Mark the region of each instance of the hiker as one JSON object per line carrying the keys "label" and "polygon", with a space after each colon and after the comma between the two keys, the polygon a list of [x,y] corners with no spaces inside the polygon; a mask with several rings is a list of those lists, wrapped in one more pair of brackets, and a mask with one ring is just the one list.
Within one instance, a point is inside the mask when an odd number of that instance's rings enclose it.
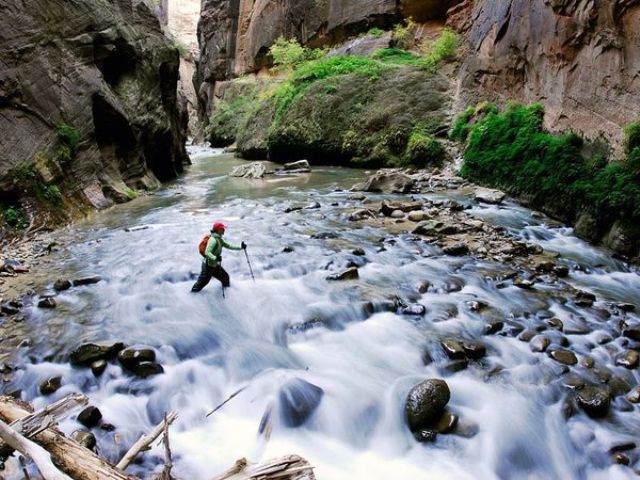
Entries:
{"label": "hiker", "polygon": [[192,288],[191,292],[199,292],[208,284],[212,277],[214,277],[221,282],[223,289],[230,286],[230,281],[228,273],[224,270],[221,264],[222,259],[221,254],[223,247],[232,250],[245,250],[247,246],[243,240],[240,247],[229,244],[222,238],[227,227],[221,223],[214,223],[210,236],[205,236],[202,241],[199,248],[201,255],[204,257],[203,260],[201,272],[196,282]]}

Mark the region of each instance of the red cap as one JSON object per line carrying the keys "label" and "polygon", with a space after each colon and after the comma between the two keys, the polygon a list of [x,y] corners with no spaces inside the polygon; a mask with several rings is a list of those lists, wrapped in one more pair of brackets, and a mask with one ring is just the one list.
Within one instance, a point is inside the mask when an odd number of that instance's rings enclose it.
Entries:
{"label": "red cap", "polygon": [[227,226],[222,223],[217,222],[213,224],[212,230],[215,232],[221,231],[225,231]]}

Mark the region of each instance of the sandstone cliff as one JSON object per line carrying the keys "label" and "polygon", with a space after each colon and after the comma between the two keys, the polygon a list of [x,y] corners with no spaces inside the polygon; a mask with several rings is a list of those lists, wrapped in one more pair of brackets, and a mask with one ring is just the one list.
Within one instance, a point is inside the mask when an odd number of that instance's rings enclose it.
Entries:
{"label": "sandstone cliff", "polygon": [[541,101],[545,105],[547,126],[553,131],[577,131],[592,140],[603,139],[617,149],[620,145],[623,127],[640,116],[640,0],[513,0],[507,1],[467,0],[449,12],[449,23],[464,35],[470,48],[460,74],[463,90],[480,98],[494,97],[525,102]]}
{"label": "sandstone cliff", "polygon": [[77,204],[101,208],[132,196],[132,190],[155,188],[159,182],[175,178],[188,160],[184,147],[186,122],[177,94],[179,54],[163,34],[157,17],[142,3],[125,0],[10,0],[0,5],[0,129],[0,174],[3,200],[17,201],[26,191],[26,181],[37,183],[45,193],[62,193],[63,200],[75,199]]}

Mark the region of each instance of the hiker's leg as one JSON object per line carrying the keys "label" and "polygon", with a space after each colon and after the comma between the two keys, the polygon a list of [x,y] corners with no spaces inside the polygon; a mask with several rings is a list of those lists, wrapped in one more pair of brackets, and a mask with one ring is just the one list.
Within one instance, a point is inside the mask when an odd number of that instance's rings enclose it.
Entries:
{"label": "hiker's leg", "polygon": [[213,276],[220,281],[224,289],[230,286],[230,279],[228,274],[220,264],[215,270]]}
{"label": "hiker's leg", "polygon": [[201,272],[196,282],[193,286],[191,292],[199,292],[208,284],[211,279],[213,273],[211,268],[203,262]]}

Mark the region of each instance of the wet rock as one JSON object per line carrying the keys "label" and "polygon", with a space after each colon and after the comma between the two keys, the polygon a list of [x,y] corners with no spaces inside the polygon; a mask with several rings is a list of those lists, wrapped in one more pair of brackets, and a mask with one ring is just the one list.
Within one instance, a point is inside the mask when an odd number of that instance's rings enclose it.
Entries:
{"label": "wet rock", "polygon": [[419,202],[390,202],[385,200],[381,203],[380,212],[387,216],[392,216],[395,212],[399,211],[404,214],[415,211],[420,211],[422,208],[422,204]]}
{"label": "wet rock", "polygon": [[466,358],[466,354],[462,345],[458,340],[451,338],[447,338],[441,341],[441,345],[443,349],[449,358],[453,360],[458,360]]}
{"label": "wet rock", "polygon": [[562,321],[560,319],[556,318],[546,319],[545,323],[551,327],[560,331],[562,331],[564,326]]}
{"label": "wet rock", "polygon": [[438,421],[435,423],[434,428],[438,433],[443,434],[447,434],[452,432],[456,428],[459,419],[458,416],[447,411],[445,411]]}
{"label": "wet rock", "polygon": [[596,300],[596,296],[588,292],[583,291],[579,291],[576,295],[574,300],[576,305],[582,307],[589,307],[593,306],[593,305]]}
{"label": "wet rock", "polygon": [[14,315],[20,312],[19,308],[9,303],[5,303],[0,306],[0,312],[1,312],[6,315]]}
{"label": "wet rock", "polygon": [[539,335],[533,338],[530,343],[530,349],[534,352],[545,352],[550,344],[551,343],[550,339],[544,336]]}
{"label": "wet rock", "polygon": [[640,403],[640,386],[636,386],[626,397],[626,399],[630,402],[634,404],[636,404]]}
{"label": "wet rock", "polygon": [[409,428],[414,432],[425,429],[433,422],[441,417],[447,404],[450,399],[450,391],[446,381],[439,379],[428,379],[414,386],[409,392],[406,399],[405,408],[406,417]]}
{"label": "wet rock", "polygon": [[633,340],[636,341],[640,342],[640,327],[636,327],[632,328],[625,328],[622,335]]}
{"label": "wet rock", "polygon": [[116,430],[116,426],[110,423],[103,422],[100,426],[100,429],[107,432],[112,432]]}
{"label": "wet rock", "polygon": [[425,314],[426,312],[426,308],[424,305],[420,304],[410,304],[412,305],[407,305],[403,307],[402,306],[401,313],[404,315],[414,315],[421,316]]}
{"label": "wet rock", "polygon": [[298,161],[283,164],[283,170],[292,173],[307,173],[311,171],[311,169],[308,161],[303,159]]}
{"label": "wet rock", "polygon": [[562,278],[566,278],[569,274],[569,269],[567,266],[561,265],[556,265],[553,270],[557,277]]}
{"label": "wet rock", "polygon": [[84,286],[98,283],[102,280],[100,276],[87,276],[89,277],[84,277],[76,279],[75,278],[72,282],[73,286]]}
{"label": "wet rock", "polygon": [[613,459],[615,463],[622,465],[628,466],[630,464],[630,460],[628,456],[622,453],[618,452],[613,455]]}
{"label": "wet rock", "polygon": [[259,179],[263,178],[266,174],[266,165],[262,162],[253,162],[249,164],[240,165],[233,168],[229,174],[230,177],[244,178],[251,179]]}
{"label": "wet rock", "polygon": [[141,378],[148,378],[148,377],[164,373],[164,368],[158,363],[154,361],[142,361],[126,369],[134,375]]}
{"label": "wet rock", "polygon": [[489,189],[485,188],[477,188],[474,193],[474,197],[477,201],[490,204],[499,204],[503,201],[506,196],[506,194],[498,190]]}
{"label": "wet rock", "polygon": [[368,209],[359,209],[355,211],[348,217],[349,221],[360,221],[372,218],[375,218],[375,213],[372,211]]}
{"label": "wet rock", "polygon": [[616,364],[624,367],[628,369],[633,369],[637,367],[640,360],[640,356],[638,352],[633,350],[628,350],[616,359]]}
{"label": "wet rock", "polygon": [[574,353],[568,350],[560,349],[554,349],[549,352],[549,356],[556,361],[563,364],[568,365],[575,365],[577,362],[577,358]]}
{"label": "wet rock", "polygon": [[532,339],[538,335],[538,331],[530,329],[525,329],[527,330],[522,331],[518,337],[518,340],[525,342],[530,342]]}
{"label": "wet rock", "polygon": [[424,221],[428,216],[425,212],[421,211],[413,211],[408,214],[407,219],[412,222],[418,223]]}
{"label": "wet rock", "polygon": [[318,202],[314,202],[312,203],[307,205],[302,208],[305,210],[314,210],[319,209],[321,208],[321,204]]}
{"label": "wet rock", "polygon": [[378,192],[387,193],[410,193],[415,186],[415,182],[412,178],[405,174],[400,172],[386,171],[379,171],[364,182],[353,187],[354,191]]}
{"label": "wet rock", "polygon": [[615,306],[619,309],[625,312],[631,312],[635,311],[636,307],[635,305],[628,303],[619,303]]}
{"label": "wet rock", "polygon": [[366,199],[367,198],[364,194],[360,193],[355,193],[350,195],[346,198],[349,200],[356,201],[362,201]]}
{"label": "wet rock", "polygon": [[440,373],[444,375],[452,375],[456,373],[464,370],[468,368],[469,364],[468,360],[465,357],[464,359],[456,360],[450,362],[444,365],[439,368]]}
{"label": "wet rock", "polygon": [[142,362],[154,362],[156,359],[156,355],[154,350],[150,348],[139,348],[132,347],[120,350],[117,356],[119,362],[125,369],[130,370]]}
{"label": "wet rock", "polygon": [[61,388],[62,384],[62,376],[56,376],[48,379],[39,384],[39,390],[42,395],[49,395],[54,393]]}
{"label": "wet rock", "polygon": [[295,248],[292,246],[285,246],[282,250],[283,253],[291,253],[295,251]]}
{"label": "wet rock", "polygon": [[528,279],[520,277],[517,277],[514,281],[514,286],[515,286],[522,289],[531,289],[533,288],[535,283],[532,279]]}
{"label": "wet rock", "polygon": [[53,309],[57,307],[57,303],[53,297],[46,297],[39,300],[38,305],[39,308],[49,309]]}
{"label": "wet rock", "polygon": [[107,364],[106,360],[102,359],[92,362],[91,367],[92,373],[97,377],[101,376],[104,372],[106,370]]}
{"label": "wet rock", "polygon": [[586,381],[582,378],[574,374],[568,374],[563,377],[562,381],[562,385],[567,388],[573,390],[580,390],[586,386]]}
{"label": "wet rock", "polygon": [[595,366],[595,362],[593,358],[589,356],[583,356],[580,361],[580,365],[581,365],[586,368],[589,369],[593,368]]}
{"label": "wet rock", "polygon": [[71,435],[71,439],[78,443],[82,446],[92,451],[96,446],[97,442],[95,436],[90,432],[82,430],[76,430]]}
{"label": "wet rock", "polygon": [[359,278],[358,267],[351,267],[341,272],[327,276],[326,280],[332,281],[336,281],[353,280]]}
{"label": "wet rock", "polygon": [[59,279],[55,281],[53,286],[54,290],[59,291],[63,291],[68,289],[71,288],[72,284],[68,279]]}
{"label": "wet rock", "polygon": [[610,404],[610,394],[608,388],[593,386],[589,385],[578,391],[576,395],[576,400],[579,407],[591,418],[601,418],[607,415]]}
{"label": "wet rock", "polygon": [[87,343],[82,345],[73,351],[70,355],[69,362],[74,366],[89,366],[94,362],[102,359],[107,360],[115,357],[119,352],[125,348],[124,344],[120,342],[99,342],[95,343]]}
{"label": "wet rock", "polygon": [[608,451],[610,453],[622,452],[631,450],[635,449],[637,445],[636,443],[632,441],[622,443],[618,443],[610,447]]}
{"label": "wet rock", "polygon": [[430,236],[434,236],[438,234],[438,230],[442,228],[445,224],[440,221],[434,220],[425,220],[427,221],[420,222],[412,231],[413,234],[423,235]]}
{"label": "wet rock", "polygon": [[98,408],[94,406],[88,406],[80,412],[77,418],[78,422],[90,429],[97,426],[100,422],[102,418],[102,414]]}
{"label": "wet rock", "polygon": [[437,437],[437,431],[428,429],[421,429],[413,433],[415,439],[422,443],[431,443],[436,441]]}
{"label": "wet rock", "polygon": [[463,242],[458,242],[451,245],[445,246],[442,251],[447,255],[454,256],[463,256],[469,253],[469,247]]}
{"label": "wet rock", "polygon": [[391,218],[398,219],[403,219],[405,215],[401,210],[395,210],[390,216]]}
{"label": "wet rock", "polygon": [[302,425],[308,420],[318,407],[324,394],[324,390],[321,388],[300,378],[295,378],[285,383],[278,394],[280,418],[286,426],[294,428]]}
{"label": "wet rock", "polygon": [[357,248],[351,251],[352,254],[358,256],[365,256],[366,254],[365,250],[362,248]]}
{"label": "wet rock", "polygon": [[464,340],[461,342],[465,353],[468,358],[476,360],[482,358],[486,355],[486,345],[479,341],[473,340]]}
{"label": "wet rock", "polygon": [[500,320],[490,320],[484,327],[484,333],[487,335],[492,335],[497,333],[501,330],[502,330],[504,326],[504,322]]}

